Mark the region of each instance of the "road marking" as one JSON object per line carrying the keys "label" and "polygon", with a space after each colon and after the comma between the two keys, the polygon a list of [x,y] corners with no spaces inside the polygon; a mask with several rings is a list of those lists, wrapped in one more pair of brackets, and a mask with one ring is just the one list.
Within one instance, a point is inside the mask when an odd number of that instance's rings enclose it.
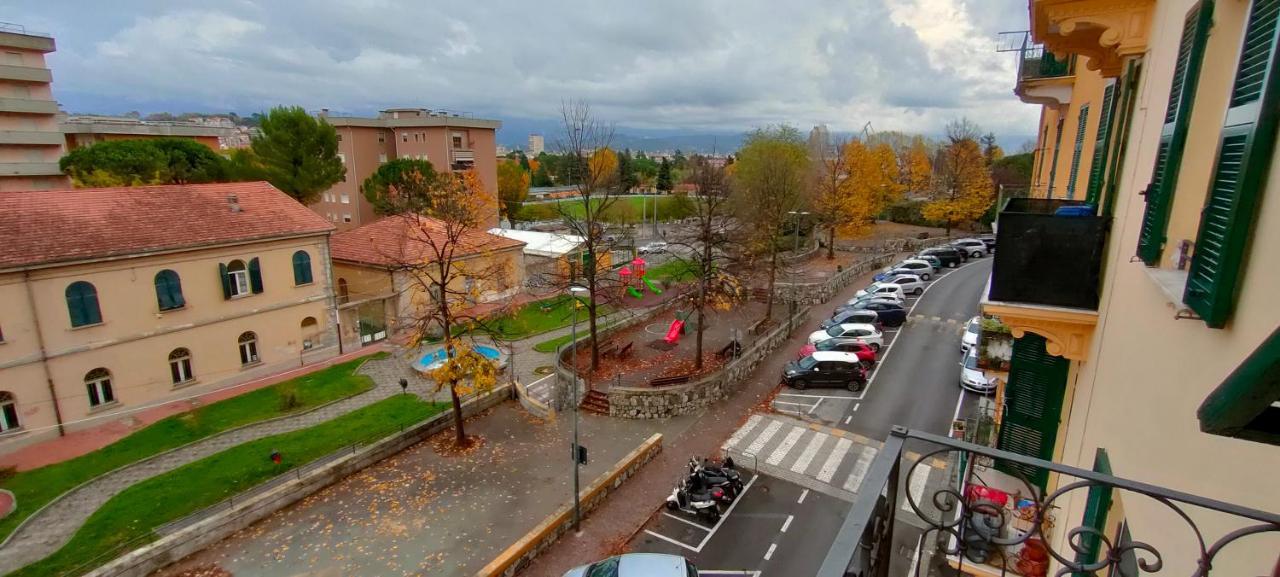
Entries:
{"label": "road marking", "polygon": [[819,406],[824,399],[818,399],[818,401],[808,410],[807,414],[812,414],[815,409]]}
{"label": "road marking", "polygon": [[802,504],[809,493],[809,489],[804,489],[798,499],[797,504]]}
{"label": "road marking", "polygon": [[785,533],[793,520],[794,516],[789,514],[781,528],[779,532]]}
{"label": "road marking", "polygon": [[852,415],[848,415],[845,419],[844,424],[846,424],[846,425],[850,424],[852,417]]}
{"label": "road marking", "polygon": [[763,418],[760,414],[756,414],[751,416],[745,424],[732,435],[728,441],[724,444],[723,448],[728,449],[734,448],[750,431],[754,429]]}
{"label": "road marking", "polygon": [[811,405],[808,403],[793,402],[781,401],[776,401],[775,399],[774,404],[777,405],[783,405],[802,406],[807,407]]}
{"label": "road marking", "polygon": [[807,469],[820,448],[830,436],[820,432],[815,432],[814,436],[791,468],[793,472],[804,474]]}
{"label": "road marking", "polygon": [[840,395],[817,395],[807,394],[785,393],[781,393],[776,396],[801,397],[805,398],[828,399],[838,399],[849,400],[853,397]]}
{"label": "road marking", "polygon": [[756,438],[748,447],[747,452],[755,454],[758,454],[765,445],[769,442],[782,426],[782,422],[777,420],[771,420],[770,424]]}
{"label": "road marking", "polygon": [[705,570],[701,569],[697,571],[699,575],[722,575],[748,577],[761,577],[761,571],[747,570]]}
{"label": "road marking", "polygon": [[698,528],[704,531],[708,531],[711,530],[707,527],[689,520],[669,513],[664,511],[663,514],[667,517]]}
{"label": "road marking", "polygon": [[853,411],[856,412],[860,407],[860,403],[856,403],[854,407],[853,406]]}
{"label": "road marking", "polygon": [[557,376],[558,375],[553,374],[551,375],[547,375],[533,382],[526,386],[526,391],[531,391],[541,383]]}
{"label": "road marking", "polygon": [[776,543],[772,543],[764,556],[764,560],[770,560],[777,547]]}
{"label": "road marking", "polygon": [[962,388],[958,397],[956,406],[955,410],[953,414],[953,423],[957,420],[960,412],[963,401],[966,395],[966,389]]}
{"label": "road marking", "polygon": [[644,532],[654,537],[661,539],[670,543],[692,551],[696,553],[700,552],[699,549],[688,545],[675,539],[666,536],[647,529],[645,529]]}
{"label": "road marking", "polygon": [[792,449],[804,433],[805,429],[798,426],[793,426],[792,430],[790,430],[782,442],[772,453],[766,461],[767,464],[776,466],[781,462]]}
{"label": "road marking", "polygon": [[843,486],[845,490],[856,493],[860,487],[872,461],[878,452],[875,448],[869,447],[861,453],[855,464],[852,472],[846,480]]}
{"label": "road marking", "polygon": [[[917,467],[908,482],[911,499],[918,507],[922,507],[921,500],[923,497],[927,482],[933,467],[926,466],[922,467]],[[905,498],[900,507],[905,511],[912,511],[910,504]]]}
{"label": "road marking", "polygon": [[751,488],[759,476],[753,476],[748,482],[736,499],[730,505],[695,550],[699,553],[707,543],[714,535],[723,524],[733,510],[743,499],[742,499]]}
{"label": "road marking", "polygon": [[852,445],[852,440],[841,438],[838,441],[834,449],[827,459],[817,475],[817,479],[825,483],[829,482]]}

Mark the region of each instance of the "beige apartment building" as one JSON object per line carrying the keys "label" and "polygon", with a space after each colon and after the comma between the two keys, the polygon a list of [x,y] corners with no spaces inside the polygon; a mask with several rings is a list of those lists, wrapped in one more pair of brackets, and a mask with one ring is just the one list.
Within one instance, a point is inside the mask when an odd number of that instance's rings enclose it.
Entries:
{"label": "beige apartment building", "polygon": [[204,145],[216,152],[221,150],[220,140],[237,136],[236,128],[189,121],[149,121],[134,118],[92,115],[71,115],[59,117],[59,128],[65,136],[66,147],[68,151],[106,141],[166,138],[187,138]]}
{"label": "beige apartment building", "polygon": [[42,439],[127,417],[130,412],[211,391],[331,357],[337,352],[329,262],[330,224],[266,182],[17,192],[0,193],[0,320],[0,452]]}
{"label": "beige apartment building", "polygon": [[[1280,153],[1275,146],[1280,105],[1280,0],[1029,0],[1030,36],[1044,51],[1028,53],[1024,67],[1049,56],[1072,65],[1056,76],[1019,74],[1017,93],[1027,102],[1043,106],[1033,199],[1011,199],[999,214],[994,269],[982,309],[1009,324],[1016,339],[1000,417],[999,448],[1270,513],[1280,512],[1280,304]],[[1068,528],[1091,526],[1119,547],[1142,541],[1158,549],[1166,574],[1193,575],[1204,546],[1259,520],[1187,505],[1185,519],[1163,502],[1135,491],[1098,486],[1070,491],[1056,502],[1052,548],[1071,557]],[[1212,575],[1272,575],[1280,558],[1280,533],[1271,532],[1235,540],[1212,560]],[[1149,553],[1121,551],[1109,574],[1130,574]],[[1042,470],[1027,473],[1050,492],[1067,482]],[[1067,215],[1058,209],[1086,202],[1093,207]],[[1063,188],[1064,169],[1076,192]],[[1108,547],[1094,545],[1093,561]]]}
{"label": "beige apartment building", "polygon": [[69,187],[69,181],[59,169],[58,162],[64,152],[64,140],[57,121],[58,106],[51,93],[52,75],[45,62],[45,55],[55,50],[54,39],[44,34],[26,31],[21,25],[0,23],[0,191],[23,190],[44,190]]}
{"label": "beige apartment building", "polygon": [[[457,171],[474,170],[487,191],[493,198],[497,198],[496,156],[496,131],[501,125],[500,121],[474,118],[420,108],[383,109],[375,118],[334,116],[322,110],[321,117],[335,127],[338,137],[338,153],[347,169],[344,180],[336,184],[311,206],[314,211],[328,219],[341,230],[348,230],[374,222],[379,218],[360,190],[361,184],[383,163],[400,157],[427,160],[439,171]],[[486,223],[486,227],[497,225],[498,210],[495,202],[492,222]]]}

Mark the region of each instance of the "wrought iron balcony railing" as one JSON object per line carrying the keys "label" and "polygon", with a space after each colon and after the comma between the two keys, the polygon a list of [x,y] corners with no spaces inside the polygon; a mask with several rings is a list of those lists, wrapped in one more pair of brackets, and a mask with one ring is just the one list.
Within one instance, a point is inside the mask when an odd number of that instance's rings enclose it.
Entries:
{"label": "wrought iron balcony railing", "polygon": [[[1060,567],[1054,575],[1132,575],[1158,572],[1165,566],[1165,557],[1155,544],[1110,535],[1084,520],[1066,532],[1067,551],[1056,550],[1052,532],[1061,531],[1064,520],[1054,518],[1064,496],[1079,491],[1106,489],[1121,496],[1151,499],[1169,509],[1171,517],[1187,524],[1198,545],[1196,564],[1189,574],[1196,577],[1209,575],[1215,560],[1225,548],[1247,536],[1280,532],[1280,514],[1271,513],[928,433],[895,427],[870,467],[860,491],[821,566],[816,577],[884,577],[888,576],[896,515],[901,511],[915,514],[925,523],[921,544],[932,544],[959,570],[985,564],[990,573],[1004,575],[1044,575],[1052,561]],[[959,473],[945,486],[917,502],[904,485],[916,469],[939,458],[949,459]],[[1020,472],[1012,477],[1021,488],[1016,509],[1002,504],[984,477],[996,475],[995,468]],[[1228,515],[1237,519],[1236,528],[1220,535],[1206,535],[1201,527],[1206,510]],[[1047,494],[1019,471],[1047,470],[1058,474],[1057,489]],[[926,546],[916,552],[913,577],[924,575]],[[905,450],[908,442],[923,455]]]}
{"label": "wrought iron balcony railing", "polygon": [[1019,68],[1019,80],[1030,80],[1070,76],[1074,74],[1074,57],[1070,56],[1065,59],[1059,59],[1050,52],[1045,51],[1042,46],[1030,46],[1023,50]]}

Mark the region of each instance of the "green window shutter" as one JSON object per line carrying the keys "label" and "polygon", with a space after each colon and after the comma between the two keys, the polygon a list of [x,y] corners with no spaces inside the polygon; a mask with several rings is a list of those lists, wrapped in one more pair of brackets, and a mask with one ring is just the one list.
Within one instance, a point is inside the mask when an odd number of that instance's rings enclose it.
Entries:
{"label": "green window shutter", "polygon": [[1115,97],[1116,84],[1114,83],[1104,89],[1101,113],[1090,168],[1090,172],[1086,192],[1086,202],[1097,207],[1099,203],[1105,171],[1105,165],[1108,157],[1107,150],[1110,143],[1110,129],[1114,111],[1117,101]]}
{"label": "green window shutter", "polygon": [[1209,192],[1202,214],[1183,301],[1212,328],[1223,328],[1232,312],[1238,287],[1237,283],[1257,206],[1264,187],[1275,143],[1277,121],[1280,116],[1280,73],[1277,69],[1280,28],[1280,0],[1255,0],[1252,4],[1230,101],[1220,139],[1217,159]]}
{"label": "green window shutter", "polygon": [[231,297],[231,281],[227,265],[224,263],[219,263],[219,271],[224,299],[228,301]]}
{"label": "green window shutter", "polygon": [[1113,159],[1108,164],[1107,170],[1108,174],[1103,180],[1102,203],[1102,215],[1108,217],[1113,216],[1120,174],[1127,152],[1127,145],[1133,114],[1143,62],[1141,58],[1135,58],[1129,62],[1125,76],[1120,82],[1116,110],[1119,115],[1113,123],[1115,130],[1114,144],[1110,152]]}
{"label": "green window shutter", "polygon": [[1056,174],[1063,131],[1064,119],[1060,117],[1056,124],[1056,133],[1053,153],[1050,168],[1050,173],[1046,198],[1053,198],[1054,188],[1056,181]]}
{"label": "green window shutter", "polygon": [[263,293],[263,283],[259,258],[255,257],[248,262],[248,272],[251,290],[255,294]]}
{"label": "green window shutter", "polygon": [[1271,444],[1280,446],[1280,328],[1277,328],[1206,397],[1197,412],[1201,430],[1206,433]]}
{"label": "green window shutter", "polygon": [[[1045,460],[1052,460],[1070,363],[1067,359],[1047,354],[1045,347],[1046,340],[1040,336],[1029,332],[1014,342],[1009,378],[1006,388],[1005,414],[999,431],[998,448]],[[996,468],[1015,476],[1020,476],[1044,489],[1048,478],[1048,470],[999,461]]]}
{"label": "green window shutter", "polygon": [[181,288],[180,278],[176,272],[167,269],[157,272],[154,281],[158,303],[160,310],[169,310],[184,307],[185,303]]}
{"label": "green window shutter", "polygon": [[299,250],[293,254],[292,259],[295,285],[302,285],[311,283],[313,280],[312,275],[310,255],[305,251]]}
{"label": "green window shutter", "polygon": [[1187,12],[1185,19],[1162,130],[1151,180],[1144,194],[1146,205],[1139,233],[1137,256],[1148,266],[1157,266],[1165,244],[1169,214],[1186,139],[1193,102],[1213,11],[1213,0],[1204,0]]}
{"label": "green window shutter", "polygon": [[1079,166],[1088,125],[1088,119],[1090,107],[1087,103],[1081,107],[1079,111],[1077,128],[1069,177],[1067,191],[1067,197],[1071,199],[1075,199],[1075,192],[1079,170]]}
{"label": "green window shutter", "polygon": [[[1104,485],[1094,485],[1089,487],[1086,502],[1086,506],[1081,525],[1095,530],[1105,535],[1107,517],[1111,504],[1112,488]],[[1080,536],[1081,549],[1076,552],[1075,563],[1085,565],[1097,562],[1100,550],[1100,540],[1099,535],[1084,531]],[[1112,473],[1108,455],[1105,449],[1099,447],[1095,453],[1095,457],[1092,470],[1099,473],[1108,474]],[[1084,577],[1092,574],[1087,572],[1074,572],[1073,576]]]}
{"label": "green window shutter", "polygon": [[101,314],[95,286],[85,281],[78,281],[68,285],[65,294],[71,325],[73,327],[91,325],[101,323]]}

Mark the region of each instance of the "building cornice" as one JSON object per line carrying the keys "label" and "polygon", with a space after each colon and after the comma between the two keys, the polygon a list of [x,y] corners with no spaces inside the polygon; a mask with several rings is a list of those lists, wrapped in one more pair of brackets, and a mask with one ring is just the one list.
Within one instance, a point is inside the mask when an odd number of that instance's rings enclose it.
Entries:
{"label": "building cornice", "polygon": [[1059,57],[1075,54],[1085,58],[1087,68],[1110,78],[1120,76],[1123,70],[1123,63],[1126,58],[1144,53],[1150,38],[1152,13],[1155,0],[1031,0],[1031,31],[1034,40]]}

